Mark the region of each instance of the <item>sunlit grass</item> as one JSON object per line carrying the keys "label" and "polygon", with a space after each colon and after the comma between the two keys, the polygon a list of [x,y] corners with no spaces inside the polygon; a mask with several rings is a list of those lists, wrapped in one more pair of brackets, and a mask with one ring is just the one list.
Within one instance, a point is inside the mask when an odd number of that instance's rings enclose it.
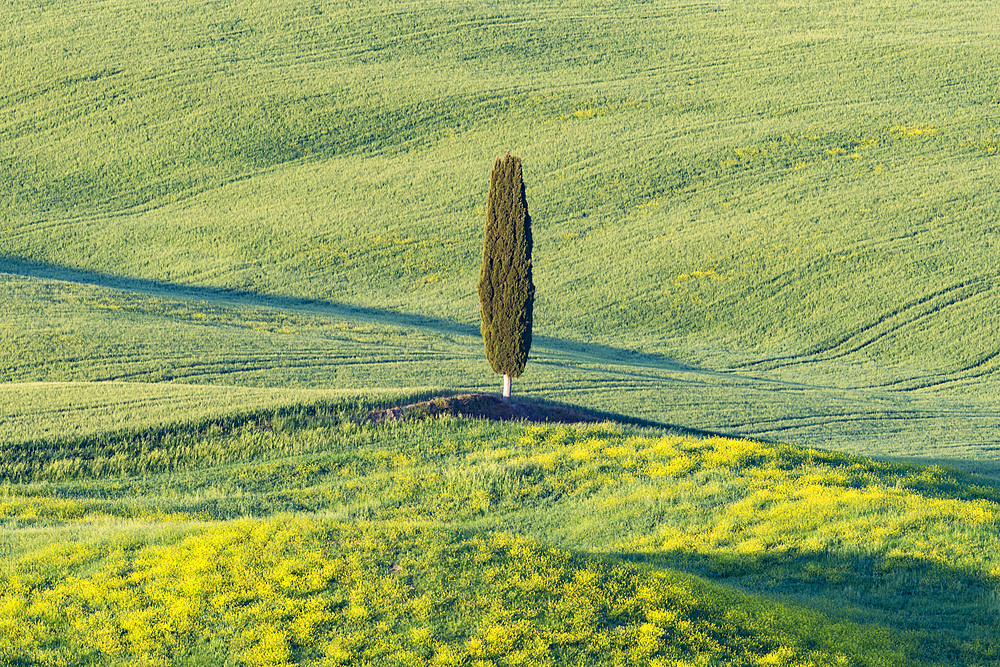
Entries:
{"label": "sunlit grass", "polygon": [[[771,6],[733,2],[434,2],[107,3],[9,2],[0,18],[0,257],[0,661],[15,664],[426,664],[997,664],[997,489],[988,477],[743,439],[751,437],[959,466],[1000,477],[995,440],[1000,352],[995,334],[999,98],[993,2],[798,0]],[[508,148],[524,157],[538,295],[532,356],[514,392],[683,428],[505,426],[450,420],[384,426],[359,423],[367,409],[447,391],[496,388],[483,355],[476,292],[489,165]],[[688,428],[735,437],[695,439]]]}
{"label": "sunlit grass", "polygon": [[887,633],[829,620],[818,614],[741,595],[682,574],[657,571],[545,547],[527,540],[505,535],[466,535],[434,528],[369,524],[351,525],[286,517],[268,520],[244,520],[195,531],[167,544],[141,546],[125,532],[102,543],[50,549],[23,559],[1,576],[4,586],[1,655],[9,659],[43,659],[50,665],[138,661],[148,664],[219,664],[224,661],[253,665],[390,663],[394,664],[653,664],[817,664],[903,665],[911,647],[895,645]]}
{"label": "sunlit grass", "polygon": [[[992,621],[1000,570],[1000,490],[993,484],[944,469],[895,465],[822,451],[719,438],[706,439],[609,424],[583,427],[507,425],[451,419],[365,426],[331,410],[255,417],[182,429],[33,445],[34,459],[2,467],[6,620],[27,630],[6,640],[11,658],[180,661],[313,662],[467,660],[561,664],[711,659],[725,664],[986,664],[1000,652]],[[118,451],[127,468],[101,464],[110,451]],[[744,595],[710,584],[713,580],[744,589]]]}
{"label": "sunlit grass", "polygon": [[[78,3],[16,3],[4,15],[6,61],[19,63],[1,83],[0,143],[8,157],[0,176],[0,270],[25,277],[5,279],[0,330],[0,381],[164,381],[295,387],[492,386],[493,377],[480,361],[476,294],[488,170],[495,156],[513,148],[522,155],[535,241],[536,361],[547,361],[541,338],[643,352],[642,365],[594,369],[594,349],[529,366],[522,388],[666,422],[710,430],[917,455],[989,458],[987,425],[999,399],[993,378],[1000,361],[988,317],[996,308],[993,248],[998,125],[995,49],[981,19],[995,9],[988,3],[883,3],[876,7],[800,0],[779,8],[726,3],[519,3],[503,10],[466,2],[314,6],[290,0],[261,7],[132,4],[127,9]],[[191,286],[253,293],[257,300],[229,300]],[[363,337],[334,330],[359,319],[370,328]],[[676,375],[674,361],[707,371],[694,377]],[[918,429],[910,417],[915,402],[924,421]],[[345,306],[367,309],[361,318],[345,315]]]}
{"label": "sunlit grass", "polygon": [[304,403],[311,410],[325,412],[349,411],[359,405],[391,403],[427,393],[428,389],[369,390],[274,389],[231,386],[189,385],[132,382],[84,383],[13,383],[0,385],[0,447],[11,448],[23,443],[51,440],[57,441],[154,430],[175,431],[211,418],[223,423],[233,419],[246,419],[247,414],[260,413],[268,415],[283,411],[302,412]]}

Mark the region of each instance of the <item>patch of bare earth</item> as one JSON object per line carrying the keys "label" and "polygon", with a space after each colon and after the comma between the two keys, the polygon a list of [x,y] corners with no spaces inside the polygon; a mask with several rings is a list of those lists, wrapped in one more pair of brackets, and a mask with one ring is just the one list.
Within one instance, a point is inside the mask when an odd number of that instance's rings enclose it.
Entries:
{"label": "patch of bare earth", "polygon": [[597,422],[605,419],[575,408],[565,406],[534,403],[512,398],[506,401],[495,395],[476,393],[436,398],[411,404],[370,411],[367,415],[372,422],[380,422],[390,420],[423,419],[443,415],[458,417],[485,419],[499,421],[517,421],[561,423]]}

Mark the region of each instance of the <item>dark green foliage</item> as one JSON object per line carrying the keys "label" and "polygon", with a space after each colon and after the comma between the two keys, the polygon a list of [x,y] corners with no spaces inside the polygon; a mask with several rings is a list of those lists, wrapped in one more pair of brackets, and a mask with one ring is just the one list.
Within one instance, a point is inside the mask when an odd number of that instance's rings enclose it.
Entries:
{"label": "dark green foliage", "polygon": [[481,329],[487,357],[494,372],[518,378],[524,370],[531,343],[534,290],[531,259],[532,241],[520,158],[509,153],[497,159],[492,172],[488,202],[482,267],[478,288],[482,315]]}

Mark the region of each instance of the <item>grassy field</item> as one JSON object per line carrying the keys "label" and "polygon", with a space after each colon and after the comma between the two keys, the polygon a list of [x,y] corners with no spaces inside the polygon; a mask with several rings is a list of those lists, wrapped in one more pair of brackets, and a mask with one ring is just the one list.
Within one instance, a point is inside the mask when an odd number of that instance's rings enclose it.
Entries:
{"label": "grassy field", "polygon": [[[3,472],[3,616],[35,629],[2,646],[15,665],[71,659],[188,663],[370,660],[375,663],[493,661],[504,651],[531,664],[545,645],[555,660],[697,664],[989,664],[999,660],[996,633],[996,482],[1000,477],[999,291],[1000,59],[995,44],[996,2],[793,0],[782,3],[542,0],[503,3],[277,0],[272,2],[13,0],[0,11],[0,461]],[[584,407],[640,425],[595,432],[447,422],[352,430],[351,415],[414,398],[499,387],[483,355],[476,295],[489,168],[508,148],[522,156],[534,237],[535,335],[531,359],[514,393]],[[250,540],[264,552],[242,601],[261,600],[305,624],[271,639],[238,635],[261,618],[231,617],[207,593],[239,575],[196,564],[202,542],[242,563],[234,545]],[[365,581],[400,603],[394,612],[340,599]],[[446,566],[465,574],[470,598],[447,599]],[[287,589],[267,578],[280,563],[304,578]],[[174,604],[170,632],[142,620]],[[566,438],[568,464],[533,461],[561,450],[551,438]],[[489,639],[514,619],[526,622],[517,638]],[[142,591],[128,608],[110,604],[127,587]],[[384,544],[395,540],[409,560],[388,562]],[[757,448],[737,465],[725,459],[732,447]],[[573,626],[574,595],[592,616]],[[725,438],[674,443],[672,432]],[[607,451],[635,446],[629,465]],[[168,567],[191,558],[190,580]],[[395,564],[414,574],[404,591]],[[599,598],[584,580],[614,589]]]}
{"label": "grassy field", "polygon": [[938,468],[882,463],[838,453],[720,438],[705,439],[622,425],[530,426],[452,419],[367,425],[348,419],[349,408],[331,406],[323,410],[198,423],[188,427],[50,441],[44,448],[8,447],[1,470],[0,516],[4,525],[0,655],[31,664],[102,664],[105,660],[158,664],[361,664],[537,664],[988,665],[1000,660],[1000,638],[995,629],[1000,571],[1000,486]]}
{"label": "grassy field", "polygon": [[768,8],[738,3],[513,3],[491,8],[466,2],[388,3],[359,11],[350,3],[276,3],[254,8],[224,3],[14,3],[4,14],[1,48],[11,66],[1,85],[0,253],[5,320],[0,331],[0,379],[22,382],[127,380],[288,387],[492,386],[480,349],[475,291],[488,173],[494,157],[510,147],[522,154],[534,223],[537,345],[522,390],[706,430],[878,453],[991,462],[1000,345],[994,340],[999,63],[992,42],[993,3],[823,3],[801,0]]}

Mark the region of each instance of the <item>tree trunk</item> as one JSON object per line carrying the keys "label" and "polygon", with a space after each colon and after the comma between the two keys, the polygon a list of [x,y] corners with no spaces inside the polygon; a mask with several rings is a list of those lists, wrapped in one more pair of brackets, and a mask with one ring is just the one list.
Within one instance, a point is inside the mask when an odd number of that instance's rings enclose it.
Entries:
{"label": "tree trunk", "polygon": [[504,401],[509,401],[511,394],[511,378],[509,374],[505,374],[503,384],[503,397]]}

